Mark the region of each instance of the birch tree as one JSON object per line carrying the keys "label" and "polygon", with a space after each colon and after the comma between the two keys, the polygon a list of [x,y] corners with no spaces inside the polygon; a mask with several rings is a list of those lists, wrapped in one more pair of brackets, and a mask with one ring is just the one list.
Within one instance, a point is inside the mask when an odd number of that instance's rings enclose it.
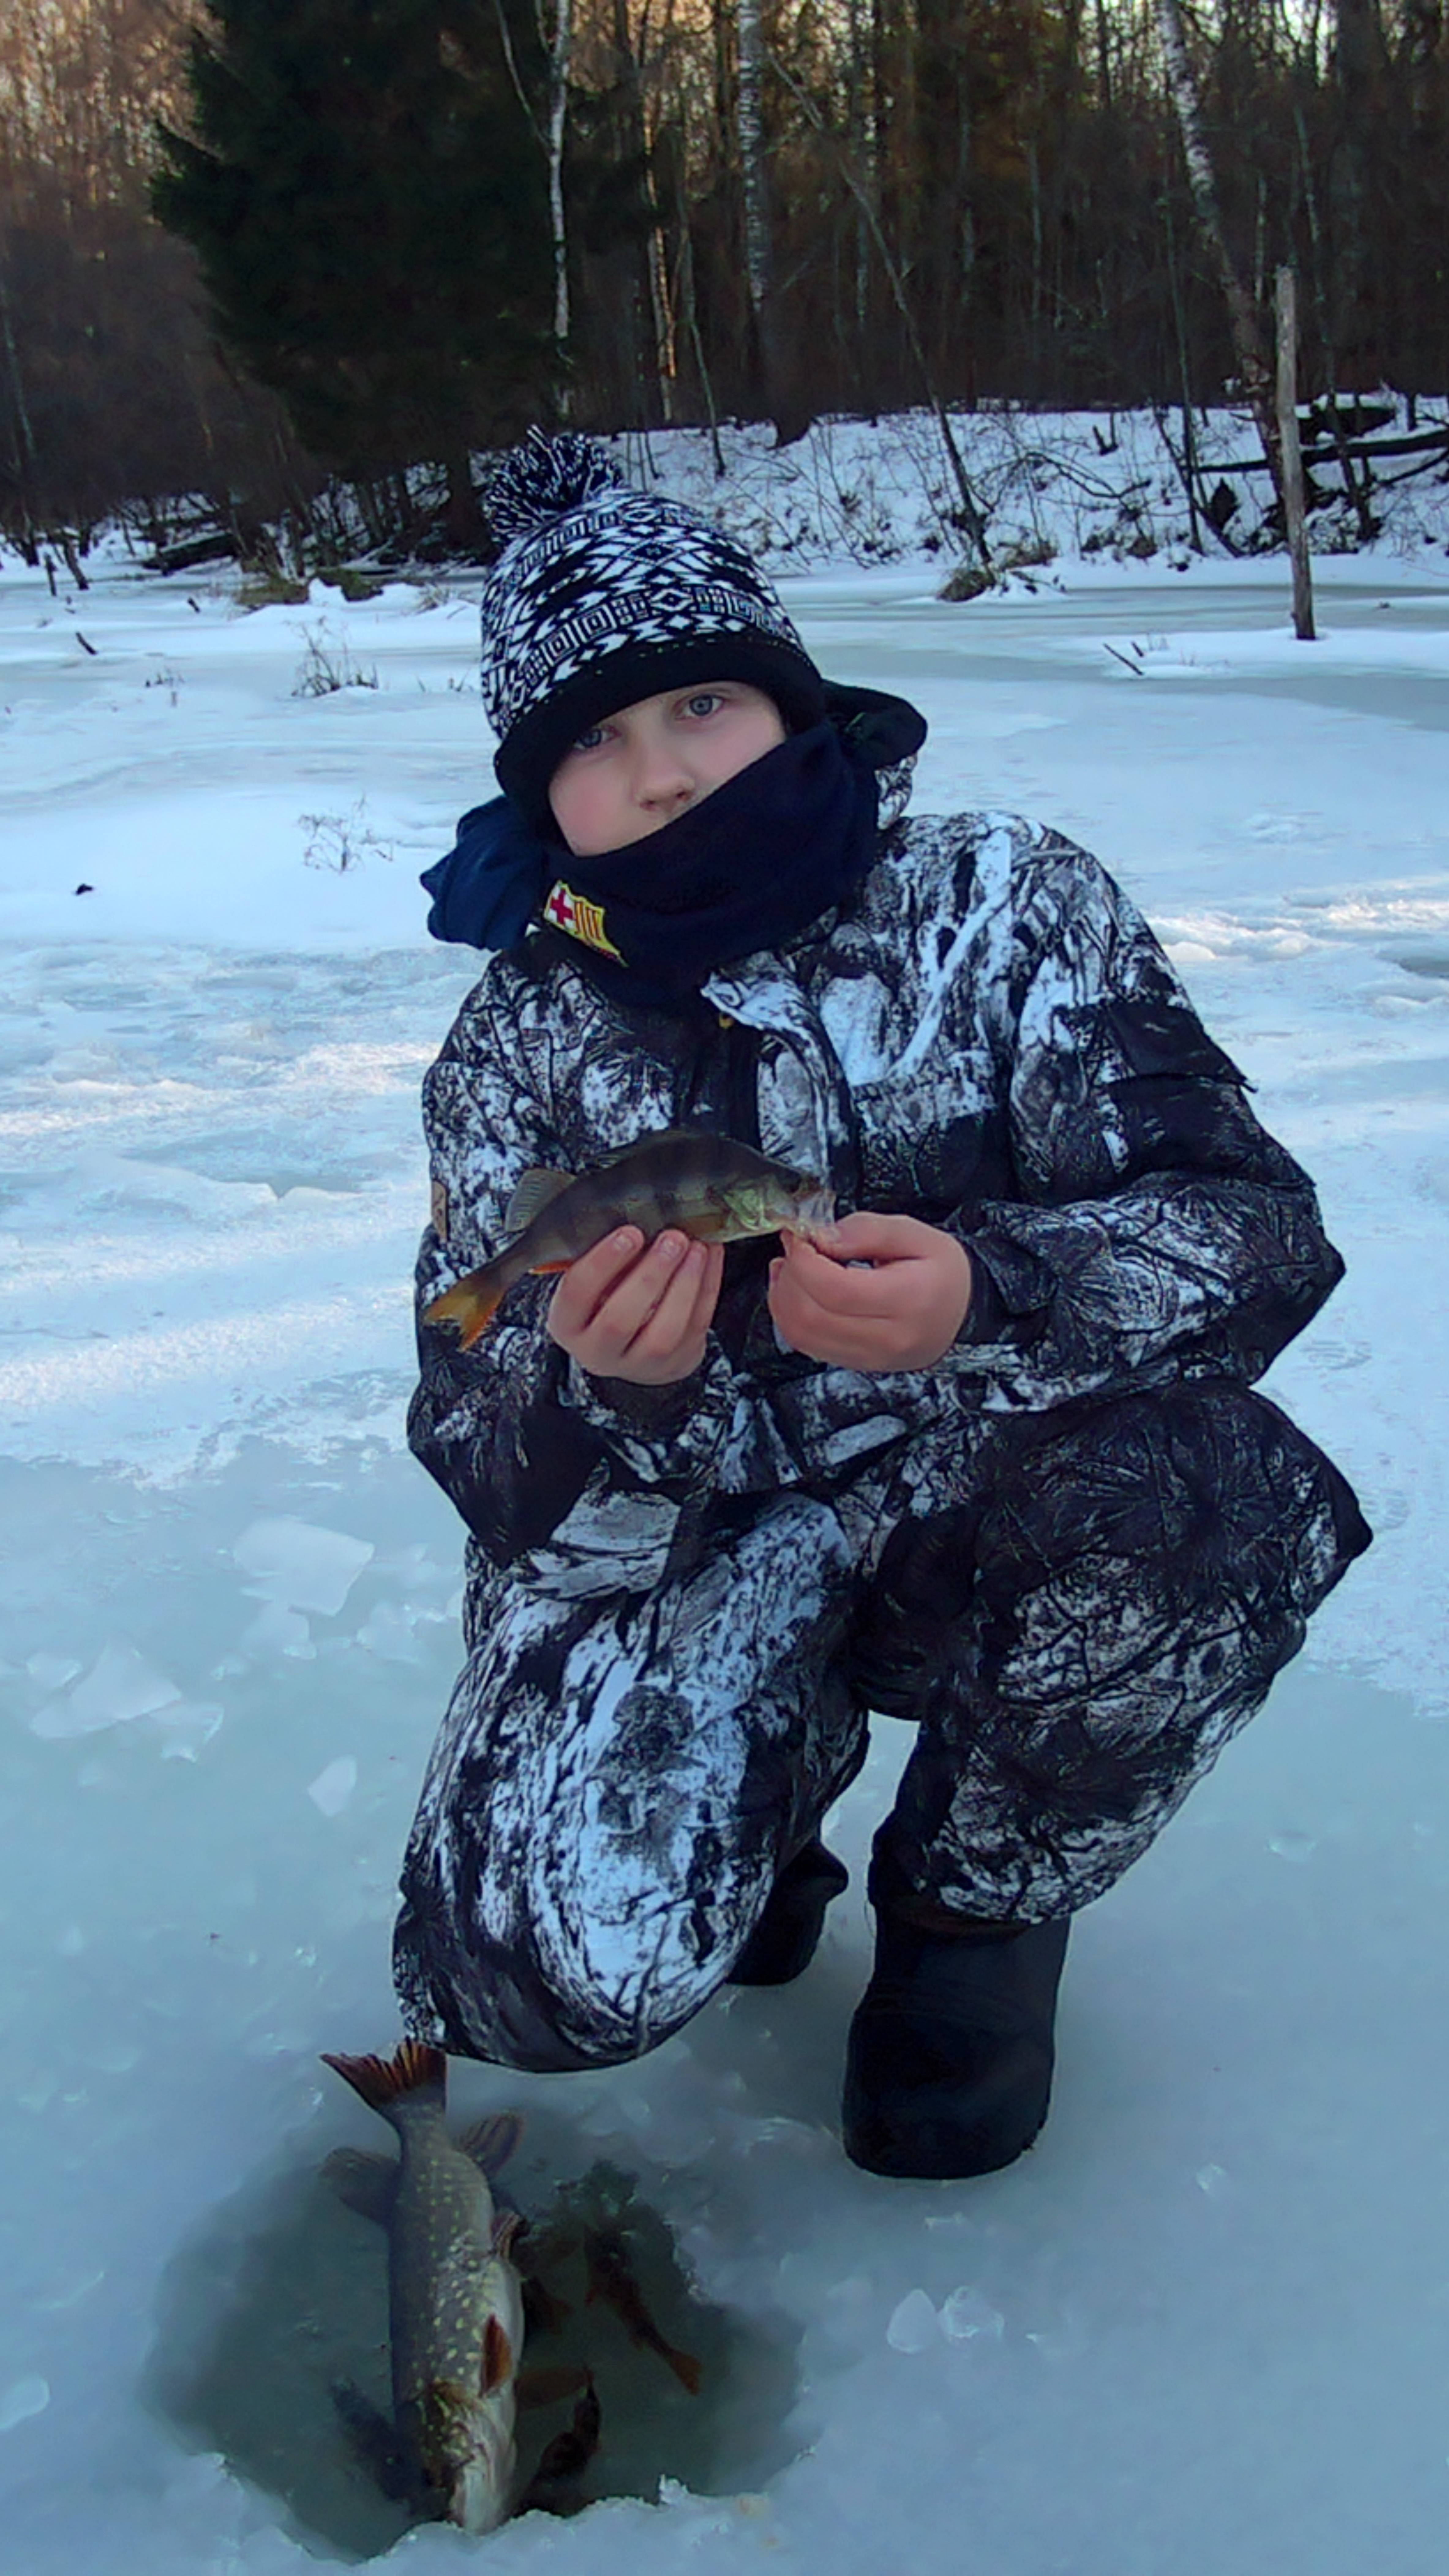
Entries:
{"label": "birch tree", "polygon": [[570,312],[567,233],[563,177],[573,40],[572,0],[554,0],[552,29],[543,24],[543,5],[539,0],[539,34],[548,59],[547,152],[549,200],[554,272],[553,335],[561,351],[566,346],[570,332]]}
{"label": "birch tree", "polygon": [[1154,0],[1168,89],[1179,128],[1197,222],[1215,264],[1225,298],[1239,378],[1254,418],[1280,502],[1285,498],[1282,453],[1276,416],[1273,375],[1257,312],[1228,243],[1194,68],[1189,54],[1178,0]]}

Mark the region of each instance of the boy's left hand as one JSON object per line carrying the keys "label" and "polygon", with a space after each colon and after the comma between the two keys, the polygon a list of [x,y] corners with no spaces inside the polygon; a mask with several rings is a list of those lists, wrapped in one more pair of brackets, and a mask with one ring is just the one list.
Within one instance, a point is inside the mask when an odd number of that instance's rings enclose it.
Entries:
{"label": "boy's left hand", "polygon": [[[861,1211],[842,1219],[830,1235],[828,1254],[797,1235],[783,1234],[785,1252],[770,1263],[769,1307],[779,1331],[794,1350],[831,1364],[870,1373],[931,1367],[952,1346],[969,1310],[973,1284],[970,1257],[953,1237],[914,1218]],[[869,1262],[870,1268],[849,1268],[850,1262]]]}

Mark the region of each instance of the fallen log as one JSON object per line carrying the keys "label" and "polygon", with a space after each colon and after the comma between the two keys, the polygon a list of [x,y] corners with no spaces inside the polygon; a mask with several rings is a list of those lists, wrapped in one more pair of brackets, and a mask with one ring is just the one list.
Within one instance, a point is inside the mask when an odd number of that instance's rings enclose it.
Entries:
{"label": "fallen log", "polygon": [[149,568],[166,574],[191,569],[210,561],[237,558],[241,550],[238,538],[231,532],[224,530],[213,531],[156,549]]}
{"label": "fallen log", "polygon": [[[1356,461],[1438,452],[1449,459],[1449,424],[1438,430],[1381,442],[1349,442],[1343,452]],[[1260,457],[1238,460],[1204,462],[1201,468],[1203,476],[1266,473],[1272,471],[1266,459]],[[1301,456],[1305,467],[1337,463],[1340,451],[1331,445],[1304,444]]]}

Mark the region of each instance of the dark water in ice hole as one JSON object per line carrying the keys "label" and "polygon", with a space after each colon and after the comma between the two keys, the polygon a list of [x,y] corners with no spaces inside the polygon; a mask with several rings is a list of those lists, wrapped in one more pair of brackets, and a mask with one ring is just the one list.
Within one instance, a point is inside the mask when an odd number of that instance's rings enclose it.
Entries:
{"label": "dark water in ice hole", "polygon": [[[331,2389],[346,2379],[385,2410],[390,2405],[386,2241],[381,2230],[343,2205],[313,2164],[292,2165],[258,2179],[214,2210],[174,2257],[163,2282],[145,2395],[187,2448],[219,2453],[233,2471],[275,2499],[296,2539],[320,2558],[364,2559],[387,2552],[410,2523],[407,2509],[383,2495],[340,2421]],[[602,2444],[582,2483],[585,2497],[656,2497],[662,2476],[705,2494],[758,2489],[795,2455],[781,2429],[797,2394],[800,2327],[783,2314],[765,2320],[707,2302],[692,2289],[665,2216],[668,2179],[645,2166],[637,2175],[595,2163],[591,2178],[605,2195],[628,2192],[621,2228],[647,2305],[664,2338],[700,2361],[703,2381],[693,2397],[654,2352],[635,2349],[612,2308],[585,2304],[585,2267],[578,2257],[547,2277],[571,2311],[552,2332],[529,2335],[524,2365],[587,2362],[593,2368],[602,2416]],[[543,2222],[560,2184],[584,2176],[591,2160],[562,2122],[531,2113],[523,2142],[499,2184],[500,2193]],[[574,2400],[519,2412],[521,2483],[550,2439],[570,2422]]]}

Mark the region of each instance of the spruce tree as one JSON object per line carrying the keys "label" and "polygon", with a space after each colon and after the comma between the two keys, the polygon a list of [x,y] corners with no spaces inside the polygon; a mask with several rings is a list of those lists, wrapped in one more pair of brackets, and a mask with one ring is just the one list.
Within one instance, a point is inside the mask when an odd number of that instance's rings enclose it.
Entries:
{"label": "spruce tree", "polygon": [[196,139],[161,128],[165,159],[152,187],[156,215],[196,247],[219,335],[250,375],[279,393],[304,444],[345,475],[374,476],[423,459],[448,467],[453,531],[477,534],[467,449],[509,437],[549,407],[559,359],[550,334],[551,256],[546,164],[517,83],[537,96],[543,67],[529,0],[207,0],[207,22],[193,34],[188,61]]}

